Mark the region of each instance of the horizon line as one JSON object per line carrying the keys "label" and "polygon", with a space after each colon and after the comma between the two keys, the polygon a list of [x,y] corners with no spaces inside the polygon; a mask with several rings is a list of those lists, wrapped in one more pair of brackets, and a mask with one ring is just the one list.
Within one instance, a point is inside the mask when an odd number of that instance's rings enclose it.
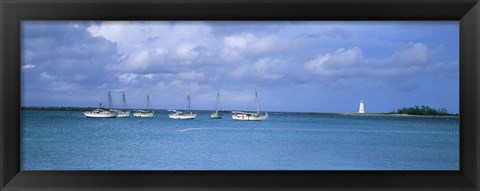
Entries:
{"label": "horizon line", "polygon": [[[279,112],[300,113],[323,113],[344,114],[362,114],[360,113],[355,111],[349,112],[343,112],[323,111],[284,111],[272,110],[268,111],[264,110],[266,111],[262,111],[259,113],[266,112]],[[97,107],[74,106],[21,106],[21,108],[28,107],[35,107],[56,108],[77,108],[81,109],[86,108],[90,109],[93,108],[99,108]],[[378,112],[380,111],[377,111],[373,112],[365,112],[365,114],[386,114],[391,113],[393,112],[391,111],[386,111]],[[218,111],[246,111],[250,112],[255,110],[249,110],[229,109],[223,109]],[[190,109],[193,111],[214,111],[214,109]],[[171,110],[175,108],[168,108],[170,109],[164,108],[152,108],[152,110]],[[143,108],[125,108],[125,110],[141,110],[145,108]],[[187,109],[174,109],[177,110],[189,110]],[[447,113],[450,114],[459,114],[459,112],[455,113]],[[113,109],[123,109],[121,108],[110,108]],[[396,109],[392,111],[396,112],[397,109]],[[111,109],[109,108],[103,108],[106,109]]]}

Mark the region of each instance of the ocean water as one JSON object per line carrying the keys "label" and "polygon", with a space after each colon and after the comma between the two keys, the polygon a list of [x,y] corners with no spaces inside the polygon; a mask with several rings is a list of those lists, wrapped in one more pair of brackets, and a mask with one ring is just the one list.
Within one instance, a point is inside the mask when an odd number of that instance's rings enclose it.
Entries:
{"label": "ocean water", "polygon": [[133,118],[93,119],[84,117],[82,111],[50,110],[22,110],[21,121],[21,170],[28,170],[459,170],[459,119],[448,117],[426,117],[356,116],[336,114],[292,113],[270,113],[267,121],[233,121],[229,113],[225,113],[222,119],[210,119],[210,111],[199,111],[196,120],[175,120],[169,119],[166,111],[157,110],[154,118]]}

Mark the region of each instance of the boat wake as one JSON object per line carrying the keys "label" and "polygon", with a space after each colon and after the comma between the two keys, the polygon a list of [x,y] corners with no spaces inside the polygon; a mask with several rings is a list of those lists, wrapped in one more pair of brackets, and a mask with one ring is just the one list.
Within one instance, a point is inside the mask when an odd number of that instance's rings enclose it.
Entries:
{"label": "boat wake", "polygon": [[207,130],[248,130],[253,131],[251,130],[258,131],[297,131],[320,132],[345,132],[368,133],[396,133],[417,134],[451,134],[455,135],[459,133],[458,132],[452,131],[413,131],[391,130],[365,130],[359,129],[355,130],[351,129],[318,129],[296,128],[187,128],[185,129],[180,129],[175,131],[180,132],[192,131]]}

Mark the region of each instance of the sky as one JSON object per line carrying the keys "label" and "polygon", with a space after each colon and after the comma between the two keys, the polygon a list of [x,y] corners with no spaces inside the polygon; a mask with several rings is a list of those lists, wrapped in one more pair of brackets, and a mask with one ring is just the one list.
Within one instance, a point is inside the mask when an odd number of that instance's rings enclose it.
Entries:
{"label": "sky", "polygon": [[273,21],[134,21],[22,21],[22,67],[22,106],[68,106],[97,107],[100,102],[106,103],[108,90],[112,92],[114,105],[120,108],[122,91],[126,94],[127,106],[131,108],[144,108],[146,104],[146,95],[150,95],[152,107],[158,109],[185,109],[187,92],[191,97],[192,109],[209,110],[214,108],[216,93],[220,92],[221,108],[227,110],[255,110],[255,88],[259,95],[261,110],[269,111],[320,112],[358,112],[359,103],[363,98],[366,112],[390,112],[398,108],[422,105],[447,109],[449,113],[459,113],[459,23],[455,21]]}

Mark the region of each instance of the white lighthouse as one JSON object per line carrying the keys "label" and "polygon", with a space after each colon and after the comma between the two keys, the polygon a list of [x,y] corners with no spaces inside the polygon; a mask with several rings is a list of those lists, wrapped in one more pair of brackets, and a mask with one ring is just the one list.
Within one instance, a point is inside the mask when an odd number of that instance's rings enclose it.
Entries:
{"label": "white lighthouse", "polygon": [[365,113],[364,106],[364,100],[360,100],[359,111],[359,113]]}

